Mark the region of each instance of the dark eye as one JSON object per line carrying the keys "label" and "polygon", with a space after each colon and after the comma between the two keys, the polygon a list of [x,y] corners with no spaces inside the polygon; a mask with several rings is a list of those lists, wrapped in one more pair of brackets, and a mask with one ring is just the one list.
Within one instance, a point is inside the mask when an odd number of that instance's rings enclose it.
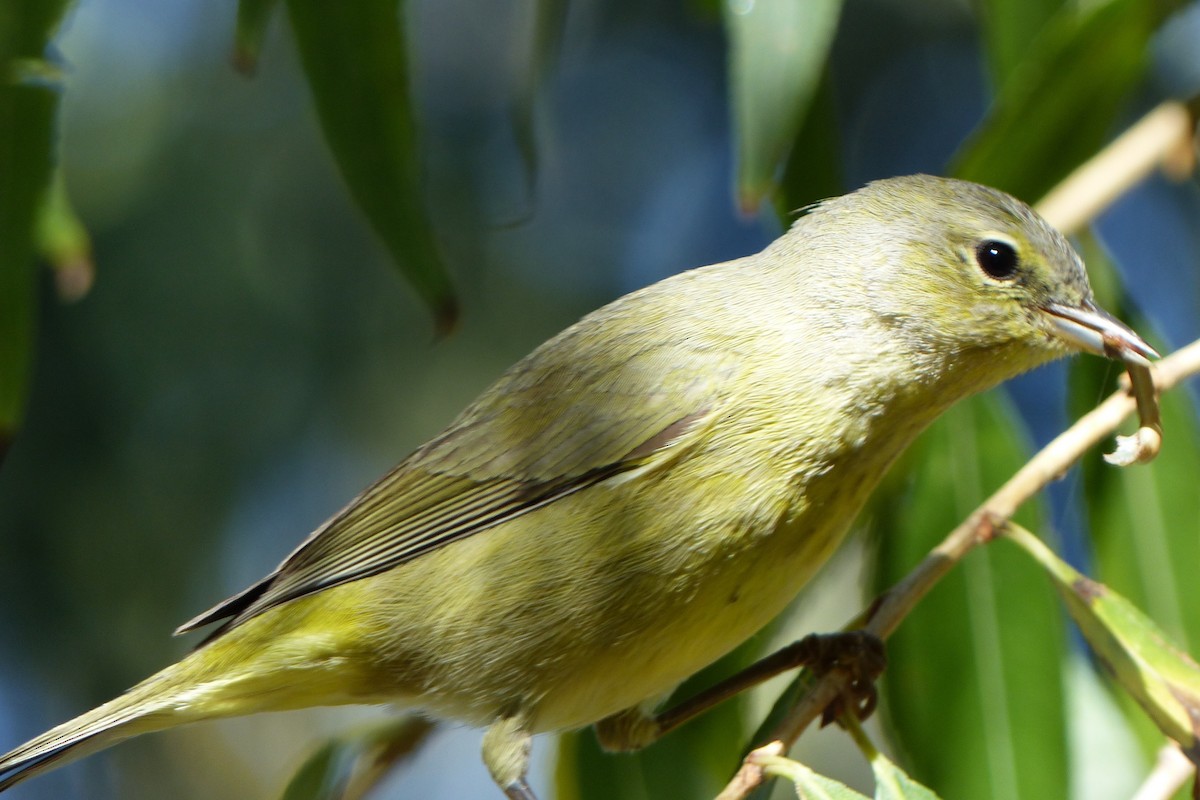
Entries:
{"label": "dark eye", "polygon": [[1017,270],[1019,260],[1016,252],[1012,245],[1006,242],[993,239],[988,239],[980,243],[975,250],[975,258],[981,269],[989,276],[998,280],[1007,280],[1013,278]]}

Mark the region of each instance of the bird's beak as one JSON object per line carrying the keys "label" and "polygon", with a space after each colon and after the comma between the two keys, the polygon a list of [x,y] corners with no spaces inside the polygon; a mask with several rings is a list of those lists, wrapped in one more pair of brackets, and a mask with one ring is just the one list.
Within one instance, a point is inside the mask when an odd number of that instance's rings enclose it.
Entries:
{"label": "bird's beak", "polygon": [[1159,358],[1159,354],[1131,329],[1089,300],[1077,308],[1058,304],[1050,304],[1042,308],[1051,323],[1064,340],[1083,350],[1137,366],[1149,367],[1149,358]]}

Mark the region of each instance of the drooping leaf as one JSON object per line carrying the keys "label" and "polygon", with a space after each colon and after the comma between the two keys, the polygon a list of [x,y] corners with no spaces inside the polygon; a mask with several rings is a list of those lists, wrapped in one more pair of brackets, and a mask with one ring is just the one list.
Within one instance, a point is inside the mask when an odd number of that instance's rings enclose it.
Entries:
{"label": "drooping leaf", "polygon": [[433,728],[434,723],[419,717],[406,715],[342,734],[317,749],[296,772],[285,789],[281,800],[357,800],[363,797],[397,764],[413,753]]}
{"label": "drooping leaf", "polygon": [[288,0],[287,9],[322,129],[349,190],[400,269],[433,312],[437,329],[444,333],[454,328],[458,313],[457,300],[436,240],[422,194],[418,132],[409,83],[408,47],[403,4],[395,0],[362,0],[350,3],[326,3],[315,0]]}
{"label": "drooping leaf", "polygon": [[1086,158],[1093,154],[1110,134],[1116,116],[1145,67],[1150,37],[1168,9],[1166,4],[1139,0],[1109,0],[1100,3],[1072,4],[1047,24],[1041,35],[1029,43],[1028,54],[1006,80],[986,118],[954,158],[950,169],[955,176],[995,186],[1029,201],[1036,200]]}
{"label": "drooping leaf", "polygon": [[[888,641],[889,663],[882,680],[881,696],[889,725],[909,770],[944,797],[988,797],[1003,800],[1031,797],[1064,797],[1067,790],[1066,726],[1061,673],[1065,646],[1063,624],[1056,599],[1036,569],[1009,548],[986,547],[971,553],[927,595]],[[924,434],[876,497],[871,519],[880,539],[875,559],[875,589],[880,592],[897,581],[954,527],[1022,465],[1029,454],[1015,417],[1002,395],[993,393],[956,405]],[[1028,504],[1018,517],[1035,520],[1040,516],[1035,504]]]}
{"label": "drooping leaf", "polygon": [[1158,625],[1125,598],[1102,584],[1088,578],[1061,560],[1037,538],[1024,529],[1012,527],[1005,534],[1043,567],[1062,596],[1069,612],[1097,656],[1125,691],[1137,701],[1164,734],[1176,741],[1191,759],[1198,760],[1197,735],[1200,718],[1200,665],[1174,643]]}
{"label": "drooping leaf", "polygon": [[751,211],[774,192],[779,171],[794,142],[822,74],[841,9],[841,0],[727,0],[724,5],[724,19],[729,41],[729,81],[733,108],[738,169],[737,194],[741,209]]}
{"label": "drooping leaf", "polygon": [[844,179],[840,169],[841,157],[841,132],[839,127],[829,72],[826,68],[818,84],[810,107],[803,120],[787,159],[781,182],[776,211],[787,225],[798,211],[822,199],[842,194],[845,190]]}
{"label": "drooping leaf", "polygon": [[23,417],[32,359],[35,306],[35,228],[38,209],[49,184],[54,160],[55,118],[59,94],[53,68],[43,60],[44,51],[68,4],[62,1],[19,0],[8,4],[0,16],[0,121],[0,245],[0,462],[3,458]]}
{"label": "drooping leaf", "polygon": [[247,75],[253,74],[256,70],[267,28],[274,10],[278,4],[278,0],[239,0],[232,58],[233,64],[238,71]]}
{"label": "drooping leaf", "polygon": [[994,85],[1001,88],[1024,61],[1030,52],[1030,46],[1046,25],[1065,5],[1064,0],[986,0],[979,4],[980,22]]}
{"label": "drooping leaf", "polygon": [[56,170],[48,190],[39,208],[35,231],[38,251],[54,270],[59,297],[67,301],[78,301],[89,291],[94,281],[95,268],[92,257],[90,236],[72,207],[61,171]]}
{"label": "drooping leaf", "polygon": [[537,0],[533,12],[533,26],[526,63],[512,102],[511,115],[515,141],[523,163],[526,185],[531,196],[535,185],[538,166],[538,101],[544,86],[557,62],[566,24],[567,4],[564,0]]}
{"label": "drooping leaf", "polygon": [[[1195,489],[1200,483],[1200,427],[1188,393],[1175,391],[1160,397],[1164,433],[1162,450],[1153,463],[1119,470],[1105,464],[1085,462],[1081,487],[1095,550],[1092,571],[1100,581],[1141,609],[1186,651],[1195,653],[1200,645],[1200,587],[1196,582],[1194,565],[1200,562],[1200,496]],[[1081,404],[1095,399],[1100,386],[1097,364],[1078,364],[1073,372],[1075,392]],[[1162,741],[1154,728],[1145,724],[1142,712],[1130,707],[1130,717],[1149,755]]]}

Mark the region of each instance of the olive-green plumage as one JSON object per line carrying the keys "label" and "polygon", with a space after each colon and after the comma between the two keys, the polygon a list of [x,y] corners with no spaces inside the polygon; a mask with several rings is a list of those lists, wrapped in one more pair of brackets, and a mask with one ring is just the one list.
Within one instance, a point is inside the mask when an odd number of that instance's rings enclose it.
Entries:
{"label": "olive-green plumage", "polygon": [[[1123,340],[1129,352],[1150,352],[1137,337],[1094,307],[1081,263],[1064,239],[1024,205],[1000,192],[957,181],[917,176],[882,181],[819,205],[763,252],[739,260],[686,272],[624,297],[582,319],[517,363],[447,428],[315,532],[271,575],[183,628],[224,621],[206,644],[124,695],[0,757],[0,787],[133,735],[201,719],[321,704],[390,702],[490,727],[484,756],[495,779],[514,797],[522,797],[528,735],[589,725],[629,709],[648,709],[679,682],[739,644],[777,614],[830,555],[884,471],[920,431],[952,403],[1055,357]],[[609,745],[636,745],[637,740],[601,725]]]}

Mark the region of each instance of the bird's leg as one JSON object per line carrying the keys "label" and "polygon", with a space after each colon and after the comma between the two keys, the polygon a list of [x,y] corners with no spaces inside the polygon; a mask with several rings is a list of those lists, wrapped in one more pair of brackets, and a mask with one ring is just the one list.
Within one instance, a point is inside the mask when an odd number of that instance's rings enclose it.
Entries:
{"label": "bird's leg", "polygon": [[825,711],[824,722],[834,719],[847,707],[863,720],[874,711],[877,697],[874,682],[887,664],[882,640],[860,629],[830,634],[811,634],[773,653],[723,681],[671,708],[657,714],[650,714],[640,707],[625,710],[595,723],[596,733],[602,747],[607,750],[632,750],[647,746],[692,718],[720,703],[783,672],[807,666],[819,675],[836,669],[850,673],[851,682],[846,695]]}
{"label": "bird's leg", "polygon": [[526,781],[525,776],[529,761],[532,738],[528,731],[525,718],[519,714],[499,719],[488,728],[483,739],[483,760],[493,778],[510,800],[538,800]]}
{"label": "bird's leg", "polygon": [[537,800],[536,796],[523,777],[511,783],[503,789],[508,800]]}

